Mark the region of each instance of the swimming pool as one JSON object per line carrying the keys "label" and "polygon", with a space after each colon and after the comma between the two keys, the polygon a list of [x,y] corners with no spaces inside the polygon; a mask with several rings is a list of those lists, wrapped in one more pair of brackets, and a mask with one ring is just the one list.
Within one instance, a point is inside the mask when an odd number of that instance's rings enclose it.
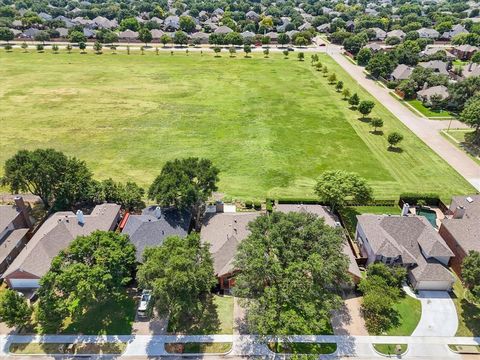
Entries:
{"label": "swimming pool", "polygon": [[436,222],[437,216],[435,211],[429,209],[423,208],[417,208],[416,213],[418,216],[422,216],[426,217],[428,221],[432,224],[432,226],[436,228],[437,226]]}

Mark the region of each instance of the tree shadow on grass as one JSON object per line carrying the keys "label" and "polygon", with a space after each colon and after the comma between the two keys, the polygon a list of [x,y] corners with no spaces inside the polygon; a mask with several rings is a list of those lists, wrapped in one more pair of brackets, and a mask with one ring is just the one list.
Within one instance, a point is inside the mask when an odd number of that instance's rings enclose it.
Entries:
{"label": "tree shadow on grass", "polygon": [[480,307],[470,302],[465,299],[461,300],[461,305],[463,312],[463,316],[465,325],[473,334],[473,336],[480,336]]}
{"label": "tree shadow on grass", "polygon": [[363,116],[359,118],[360,121],[364,123],[370,123],[371,119],[370,117],[363,117]]}
{"label": "tree shadow on grass", "polygon": [[382,135],[385,133],[381,130],[374,130],[369,132],[372,134],[375,135]]}
{"label": "tree shadow on grass", "polygon": [[104,303],[99,304],[89,309],[80,316],[73,318],[71,323],[65,329],[62,333],[73,334],[102,335],[106,334],[119,335],[126,335],[131,334],[132,326],[135,316],[135,300],[126,294],[122,294],[117,296],[112,296],[109,300]]}
{"label": "tree shadow on grass", "polygon": [[390,152],[399,153],[403,153],[403,149],[398,147],[393,147],[389,146],[387,150]]}

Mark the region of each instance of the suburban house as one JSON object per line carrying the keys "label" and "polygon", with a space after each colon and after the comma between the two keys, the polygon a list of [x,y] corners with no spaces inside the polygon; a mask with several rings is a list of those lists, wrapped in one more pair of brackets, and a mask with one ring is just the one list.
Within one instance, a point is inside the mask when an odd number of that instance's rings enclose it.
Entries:
{"label": "suburban house", "polygon": [[379,40],[383,41],[387,36],[387,31],[386,33],[383,29],[377,28],[372,28],[368,30],[371,31],[374,33],[374,40]]}
{"label": "suburban house", "polygon": [[247,225],[262,214],[255,212],[219,212],[217,213],[207,213],[204,218],[200,234],[202,242],[210,244],[210,251],[212,255],[214,263],[214,271],[219,281],[219,288],[227,293],[234,285],[234,276],[237,271],[233,266],[233,262],[238,246],[250,233]]}
{"label": "suburban house", "polygon": [[434,29],[428,28],[422,28],[416,31],[418,33],[420,38],[423,38],[436,39],[440,36],[439,32]]}
{"label": "suburban house", "polygon": [[[309,213],[313,214],[320,218],[324,219],[325,223],[326,224],[332,227],[339,227],[341,226],[338,218],[332,213],[328,207],[320,205],[310,204],[279,204],[275,206],[275,211],[278,211],[286,213],[290,212]],[[356,261],[354,254],[349,244],[347,239],[345,239],[342,250],[343,250],[343,254],[347,256],[349,260],[349,266],[348,271],[354,283],[357,284],[361,279],[361,273]]]}
{"label": "suburban house", "polygon": [[403,40],[406,35],[406,33],[404,31],[400,30],[393,30],[388,32],[387,33],[387,38],[390,37],[395,37],[399,38]]}
{"label": "suburban house", "polygon": [[447,75],[449,74],[448,69],[448,64],[442,61],[438,60],[431,60],[433,61],[424,62],[420,62],[418,65],[424,68],[429,69],[438,74]]}
{"label": "suburban house", "polygon": [[417,290],[450,290],[455,280],[454,276],[446,269],[450,259],[454,255],[445,242],[424,216],[401,216],[364,214],[357,216],[356,240],[360,245],[363,257],[368,258],[367,263],[380,262],[390,265],[400,265],[408,268],[408,277],[413,287]]}
{"label": "suburban house", "polygon": [[90,215],[84,215],[82,211],[78,210],[76,214],[72,212],[57,212],[47,219],[42,226],[38,229],[29,242],[28,246],[24,247],[20,253],[7,270],[4,277],[9,287],[16,289],[34,289],[39,287],[39,281],[48,271],[54,257],[62,250],[68,247],[71,242],[79,236],[88,235],[97,230],[110,231],[115,229],[120,215],[120,205],[114,204],[103,204],[95,207]]}
{"label": "suburban house", "polygon": [[14,198],[15,203],[12,205],[4,205],[0,206],[0,275],[4,273],[20,252],[27,243],[29,239],[29,232],[32,227],[32,222],[30,218],[30,210],[24,202],[22,196],[18,196]]}
{"label": "suburban house", "polygon": [[417,92],[417,98],[421,101],[427,104],[431,104],[432,97],[435,96],[439,96],[443,100],[447,99],[450,95],[449,96],[448,88],[442,85],[438,85],[440,86],[435,86],[421,90]]}
{"label": "suburban house", "polygon": [[462,45],[454,46],[451,52],[461,60],[469,60],[479,49],[478,47],[467,44]]}
{"label": "suburban house", "polygon": [[413,71],[413,68],[408,66],[404,64],[399,64],[394,70],[391,74],[391,79],[394,80],[405,80],[409,78]]}
{"label": "suburban house", "polygon": [[444,32],[441,36],[442,39],[450,40],[455,36],[463,33],[468,34],[469,32],[464,26],[460,24],[455,24],[450,31]]}
{"label": "suburban house", "polygon": [[192,217],[191,212],[184,210],[178,210],[174,208],[163,208],[156,206],[150,206],[142,211],[142,215],[132,215],[127,213],[121,223],[120,228],[123,234],[127,234],[134,245],[136,249],[136,258],[137,262],[141,263],[145,248],[157,246],[161,245],[166,237],[173,236],[185,237],[189,233]]}
{"label": "suburban house", "polygon": [[462,76],[465,78],[480,76],[480,64],[471,63],[467,63],[469,64],[464,65],[462,69]]}
{"label": "suburban house", "polygon": [[460,277],[463,260],[471,250],[480,252],[480,195],[471,195],[469,196],[459,196],[453,197],[449,209],[451,215],[443,220],[439,229],[439,233],[456,256],[450,260],[450,266]]}

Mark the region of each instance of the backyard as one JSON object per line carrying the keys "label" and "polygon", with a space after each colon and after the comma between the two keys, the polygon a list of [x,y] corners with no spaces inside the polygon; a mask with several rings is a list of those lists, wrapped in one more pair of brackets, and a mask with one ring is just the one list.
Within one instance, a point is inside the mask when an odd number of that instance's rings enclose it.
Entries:
{"label": "backyard", "polygon": [[[157,56],[152,52],[142,56],[139,52],[97,55],[72,53],[24,53],[17,50],[10,53],[0,52],[0,103],[2,108],[0,138],[0,164],[21,148],[53,147],[86,161],[98,179],[111,177],[117,180],[133,180],[147,187],[167,160],[180,157],[199,156],[210,158],[221,170],[219,188],[227,197],[239,199],[263,199],[267,197],[313,197],[313,185],[321,172],[330,169],[354,171],[366,178],[373,187],[377,198],[396,198],[400,192],[437,192],[444,198],[474,191],[466,181],[378,103],[370,116],[383,118],[385,124],[382,130],[386,135],[395,129],[405,135],[400,152],[387,151],[386,136],[372,134],[370,124],[353,111],[322,75],[311,67],[308,54],[305,62],[299,62],[293,53],[288,60],[278,53],[267,59],[257,53],[247,60],[240,53],[234,59],[223,53],[220,59],[208,54],[163,53]],[[327,55],[319,54],[321,62],[362,99],[374,100]]]}

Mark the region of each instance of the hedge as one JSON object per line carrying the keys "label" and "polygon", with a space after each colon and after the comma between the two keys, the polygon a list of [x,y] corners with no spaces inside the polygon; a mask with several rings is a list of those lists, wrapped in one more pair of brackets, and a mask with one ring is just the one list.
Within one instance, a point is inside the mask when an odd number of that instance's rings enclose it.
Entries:
{"label": "hedge", "polygon": [[268,212],[272,212],[273,210],[274,200],[267,198],[266,201],[266,211]]}
{"label": "hedge", "polygon": [[419,193],[404,193],[400,195],[400,198],[399,205],[402,206],[402,201],[403,203],[407,203],[410,205],[417,205],[418,201],[421,200],[425,201],[426,205],[435,206],[439,206],[440,200],[440,198],[438,194],[427,193],[423,194]]}
{"label": "hedge", "polygon": [[316,199],[308,198],[279,198],[278,201],[279,204],[296,204],[300,203],[305,204],[320,204],[320,201]]}

